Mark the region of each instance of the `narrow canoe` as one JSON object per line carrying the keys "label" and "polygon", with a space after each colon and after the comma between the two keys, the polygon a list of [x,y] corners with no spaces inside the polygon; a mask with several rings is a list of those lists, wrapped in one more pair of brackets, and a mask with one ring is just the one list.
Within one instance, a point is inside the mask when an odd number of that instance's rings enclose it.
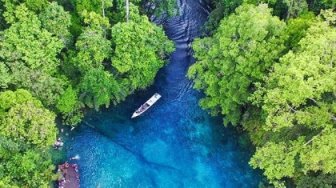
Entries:
{"label": "narrow canoe", "polygon": [[156,92],[153,96],[137,109],[133,114],[131,118],[134,118],[139,116],[149,109],[152,106],[161,98],[161,95],[157,93]]}

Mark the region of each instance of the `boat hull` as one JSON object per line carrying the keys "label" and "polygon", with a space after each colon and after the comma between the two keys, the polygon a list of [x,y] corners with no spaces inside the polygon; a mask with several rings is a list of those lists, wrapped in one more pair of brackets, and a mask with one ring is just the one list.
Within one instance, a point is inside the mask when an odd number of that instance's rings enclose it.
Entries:
{"label": "boat hull", "polygon": [[137,117],[144,113],[145,112],[155,104],[161,97],[161,95],[157,93],[156,92],[153,96],[142,105],[133,113],[131,117],[132,119]]}

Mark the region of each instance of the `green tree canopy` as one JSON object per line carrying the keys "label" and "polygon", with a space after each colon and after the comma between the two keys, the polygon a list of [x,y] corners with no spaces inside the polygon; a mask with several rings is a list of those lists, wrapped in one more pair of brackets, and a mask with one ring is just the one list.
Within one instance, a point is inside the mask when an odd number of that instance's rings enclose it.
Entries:
{"label": "green tree canopy", "polygon": [[32,150],[29,150],[22,154],[20,153],[13,155],[2,168],[5,171],[6,175],[2,180],[4,180],[5,187],[13,186],[16,187],[41,187],[46,188],[50,187],[50,180],[56,176],[53,173],[54,167],[50,158],[41,152]]}
{"label": "green tree canopy", "polygon": [[15,141],[20,141],[32,144],[41,147],[47,147],[53,144],[56,139],[57,130],[55,124],[55,114],[44,108],[41,102],[34,98],[28,91],[22,90],[18,90],[14,92],[7,91],[0,93],[0,101],[2,101],[0,105],[0,109],[3,113],[0,123],[0,127],[1,131],[0,135],[10,137]]}
{"label": "green tree canopy", "polygon": [[39,149],[27,149],[26,145],[25,143],[15,142],[10,139],[6,137],[0,136],[0,187],[12,188],[27,187],[41,187],[45,188],[50,187],[50,180],[54,179],[55,176],[53,172],[54,168],[50,157],[47,152],[43,151]]}
{"label": "green tree canopy", "polygon": [[56,57],[64,46],[60,40],[41,27],[41,23],[36,14],[29,10],[27,8],[24,4],[17,6],[15,13],[15,22],[11,24],[11,26],[0,34],[0,62],[4,63],[8,69],[8,73],[13,77],[9,84],[19,88],[25,88],[32,92],[32,94],[42,100],[45,104],[49,105],[55,103],[59,94],[62,93],[63,85],[66,80],[57,74],[57,69],[60,63],[59,59]]}
{"label": "green tree canopy", "polygon": [[276,17],[271,15],[271,10],[264,4],[257,6],[245,4],[238,8],[235,13],[224,19],[214,36],[210,38],[199,39],[194,42],[193,47],[197,61],[189,70],[188,77],[194,80],[196,89],[203,90],[206,96],[200,102],[201,106],[206,109],[210,109],[213,114],[221,113],[226,116],[225,120],[234,124],[238,123],[245,108],[248,103],[248,98],[253,90],[253,83],[261,80],[267,73],[272,65],[278,61],[279,57],[284,49],[284,41],[286,38],[284,35],[285,24]]}
{"label": "green tree canopy", "polygon": [[97,14],[93,12],[88,13],[84,11],[84,21],[89,25],[84,28],[82,34],[78,38],[76,44],[76,48],[78,52],[74,60],[77,66],[82,73],[84,73],[89,70],[95,68],[104,68],[102,63],[106,59],[110,58],[112,49],[111,46],[111,42],[105,37],[105,33],[104,28],[109,28],[109,23],[107,19],[102,17]]}
{"label": "green tree canopy", "polygon": [[11,79],[11,75],[9,74],[8,69],[4,63],[2,62],[0,62],[0,89],[2,88],[6,88],[8,87],[8,83],[10,83]]}
{"label": "green tree canopy", "polygon": [[70,86],[69,86],[62,95],[59,99],[56,106],[58,110],[62,113],[69,113],[73,111],[76,107],[78,103],[78,95],[76,91]]}
{"label": "green tree canopy", "polygon": [[101,105],[105,105],[107,108],[110,104],[111,100],[116,104],[120,100],[118,94],[120,89],[113,75],[105,70],[103,63],[111,57],[112,48],[111,47],[111,43],[105,36],[106,31],[110,26],[107,18],[104,18],[98,14],[91,12],[83,11],[84,22],[88,25],[83,30],[82,34],[78,38],[76,43],[77,53],[73,59],[74,65],[79,69],[81,77],[80,77],[78,86],[79,90],[79,99],[84,102],[84,104],[92,108],[98,109]]}
{"label": "green tree canopy", "polygon": [[[36,14],[28,10],[24,4],[18,6],[15,13],[16,22],[12,24],[9,28],[2,33],[1,43],[1,58],[5,60],[7,64],[18,62],[30,68],[34,69],[39,67],[43,71],[50,73],[54,72],[56,67],[59,63],[56,57],[57,53],[61,50],[63,46],[57,38],[52,37],[50,33],[45,30],[41,28],[41,23]],[[15,55],[12,53],[16,53]]]}
{"label": "green tree canopy", "polygon": [[305,37],[306,33],[308,29],[316,19],[314,14],[311,12],[310,12],[297,17],[298,18],[289,19],[287,23],[287,27],[286,32],[289,37],[288,38],[286,42],[286,47],[289,49],[294,50],[299,47],[299,43],[302,38]]}
{"label": "green tree canopy", "polygon": [[284,177],[293,177],[295,172],[295,158],[298,152],[295,148],[294,144],[291,144],[292,147],[287,146],[287,144],[283,143],[278,143],[278,144],[270,142],[261,148],[257,148],[257,152],[254,155],[250,163],[254,167],[259,167],[264,169],[264,174],[271,180],[277,179],[278,180]]}
{"label": "green tree canopy", "polygon": [[63,41],[64,45],[68,45],[70,41],[71,35],[69,29],[71,22],[71,17],[69,13],[65,11],[63,7],[59,5],[55,2],[51,2],[53,3],[48,3],[48,4],[39,15],[39,18],[41,22],[42,26],[42,27],[55,36],[56,36],[62,41]]}
{"label": "green tree canopy", "polygon": [[102,15],[104,10],[112,6],[113,1],[109,0],[71,0],[75,2],[75,6],[78,13],[81,14],[83,11],[94,12],[98,14]]}
{"label": "green tree canopy", "polygon": [[297,52],[290,52],[281,59],[281,63],[274,66],[274,70],[266,80],[267,84],[265,88],[261,88],[255,93],[256,100],[261,100],[263,109],[267,115],[265,129],[272,130],[278,130],[284,127],[291,127],[297,125],[301,125],[313,128],[322,128],[330,126],[334,124],[333,115],[333,103],[331,102],[334,98],[333,94],[336,92],[336,73],[335,68],[332,63],[336,54],[335,49],[335,35],[336,31],[325,22],[320,21],[310,28],[306,37],[300,41],[300,50]]}
{"label": "green tree canopy", "polygon": [[56,106],[59,112],[62,113],[63,117],[63,123],[67,125],[75,126],[79,124],[81,121],[83,117],[83,111],[82,113],[81,109],[83,106],[82,102],[79,101],[78,93],[79,92],[71,87],[70,85],[60,97],[58,101]]}
{"label": "green tree canopy", "polygon": [[56,139],[56,135],[55,114],[44,108],[41,102],[35,98],[26,90],[19,89],[13,92],[9,90],[0,93],[0,177],[0,187],[50,187],[50,181],[54,176],[54,166],[52,165],[51,158],[46,150],[53,144]]}
{"label": "green tree canopy", "polygon": [[[273,144],[279,153],[278,157],[262,154],[273,152],[268,143],[258,149],[251,161],[252,166],[265,170],[265,175],[270,179],[281,179],[287,177],[293,177],[300,179],[299,184],[302,184],[305,178],[301,178],[313,173],[327,178],[331,174],[335,174],[336,170],[335,159],[336,131],[335,127],[336,123],[336,70],[335,66],[336,46],[336,30],[332,27],[328,21],[322,21],[320,17],[320,20],[314,23],[308,30],[305,37],[299,43],[299,48],[294,52],[291,51],[282,58],[279,64],[275,64],[273,70],[265,80],[266,84],[258,84],[258,89],[251,99],[262,108],[265,120],[261,125],[264,130],[269,132],[267,141],[271,142],[275,137],[277,142]],[[290,168],[273,170],[274,166],[283,165],[287,160],[283,159],[283,156],[288,156],[288,151],[297,151],[295,158],[295,171],[291,174],[286,173]],[[290,145],[289,142],[297,142],[301,140],[303,141],[297,146]],[[314,182],[326,185],[331,180],[326,181]],[[284,142],[286,146],[286,150],[280,150]],[[291,173],[294,167],[290,165]],[[285,136],[278,136],[286,132]]]}
{"label": "green tree canopy", "polygon": [[[152,24],[145,16],[140,16],[140,12],[137,6],[130,4],[131,18],[130,24],[120,23],[116,25],[115,31],[122,32],[111,37],[111,24],[125,21],[125,2],[121,0],[110,1],[106,0],[72,0],[68,1],[28,0],[0,0],[0,125],[0,187],[12,188],[25,187],[51,187],[51,181],[55,179],[54,168],[52,164],[50,147],[55,142],[57,134],[54,111],[63,118],[63,123],[73,126],[77,125],[83,117],[85,108],[97,108],[119,102],[136,89],[147,87],[153,80],[157,72],[164,64],[167,53],[173,51],[173,46],[164,34],[163,29]],[[134,63],[134,72],[130,69],[122,73],[123,67],[128,67],[130,63]],[[128,56],[135,62],[124,61],[123,56]],[[111,64],[111,57],[121,64]],[[140,4],[140,0],[131,0],[132,3]],[[137,39],[131,42],[129,37]],[[129,49],[122,49],[126,45]],[[135,83],[134,88],[130,83]]]}
{"label": "green tree canopy", "polygon": [[113,104],[117,104],[121,99],[119,93],[121,92],[118,84],[113,76],[108,72],[101,69],[91,69],[91,70],[85,73],[84,77],[79,86],[81,94],[81,98],[84,103],[89,106],[89,107],[94,108],[97,110],[102,105],[106,105],[104,106],[109,107],[111,100]]}
{"label": "green tree canopy", "polygon": [[149,22],[147,17],[134,15],[129,23],[119,23],[113,26],[112,31],[112,40],[115,47],[114,53],[112,57],[112,65],[117,71],[118,77],[122,78],[122,85],[129,91],[126,93],[130,93],[137,89],[143,89],[152,84],[158,70],[165,64],[164,60],[165,56],[173,50],[173,44],[168,39],[161,28]]}

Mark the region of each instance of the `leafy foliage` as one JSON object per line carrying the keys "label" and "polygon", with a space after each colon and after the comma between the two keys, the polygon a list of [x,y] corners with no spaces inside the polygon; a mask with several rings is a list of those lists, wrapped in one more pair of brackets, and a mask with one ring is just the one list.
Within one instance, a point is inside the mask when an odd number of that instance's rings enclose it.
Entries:
{"label": "leafy foliage", "polygon": [[5,112],[1,120],[1,135],[13,138],[14,141],[22,141],[36,145],[42,147],[51,146],[56,138],[55,114],[46,109],[42,106],[41,102],[32,97],[28,91],[22,90],[15,91],[17,92],[8,91],[0,93],[1,107],[1,111]]}
{"label": "leafy foliage", "polygon": [[305,37],[306,33],[308,29],[316,19],[313,13],[309,12],[311,13],[304,14],[299,17],[292,19],[288,20],[287,28],[286,31],[288,36],[289,36],[287,41],[286,42],[286,47],[290,49],[294,50],[299,47],[299,43],[302,38]]}
{"label": "leafy foliage", "polygon": [[200,101],[201,106],[206,109],[210,109],[213,114],[221,113],[226,116],[226,120],[236,125],[241,118],[244,106],[248,103],[248,98],[253,90],[253,82],[260,81],[272,65],[277,62],[278,58],[284,49],[284,34],[285,24],[277,18],[272,16],[269,8],[265,5],[254,6],[252,5],[243,5],[236,10],[236,13],[231,15],[223,20],[215,35],[211,38],[207,38],[196,40],[193,46],[197,63],[190,68],[188,75],[194,80],[196,89],[204,90],[206,97]]}
{"label": "leafy foliage", "polygon": [[[280,179],[284,177],[293,177],[295,172],[295,159],[297,152],[297,151],[288,146],[284,143],[274,144],[276,143],[269,143],[259,149],[257,149],[257,151],[250,162],[253,167],[258,167],[262,169],[265,169],[264,173],[268,178],[272,180],[275,179]],[[286,155],[283,154],[286,153]]]}
{"label": "leafy foliage", "polygon": [[8,67],[8,71],[13,77],[9,84],[19,88],[25,88],[32,92],[35,96],[40,98],[45,104],[49,105],[54,104],[58,96],[62,91],[64,79],[56,75],[59,64],[57,57],[58,54],[63,47],[62,42],[45,30],[41,28],[41,23],[36,15],[32,12],[28,10],[26,6],[23,4],[18,6],[15,12],[15,18],[18,20],[2,33],[2,37],[0,39],[0,60]]}
{"label": "leafy foliage", "polygon": [[8,86],[8,82],[9,84],[11,80],[11,76],[8,72],[8,69],[4,63],[0,62],[0,88],[7,88]]}
{"label": "leafy foliage", "polygon": [[177,15],[177,1],[175,0],[149,0],[147,3],[148,8],[150,8],[153,10],[148,13],[154,14],[157,16],[161,16],[167,14],[165,15],[172,16]]}
{"label": "leafy foliage", "polygon": [[62,6],[59,5],[55,2],[51,2],[53,3],[49,3],[47,7],[39,14],[39,18],[41,21],[42,27],[52,34],[56,36],[62,41],[63,41],[64,45],[68,45],[70,42],[71,35],[69,31],[69,29],[71,22],[71,17],[69,13],[64,10]]}
{"label": "leafy foliage", "polygon": [[67,113],[71,112],[75,109],[77,104],[78,104],[78,95],[76,91],[70,86],[71,87],[68,87],[59,99],[56,106],[59,111],[63,113]]}
{"label": "leafy foliage", "polygon": [[[302,176],[305,174],[317,173],[327,177],[328,175],[336,172],[335,150],[334,145],[336,144],[335,135],[335,125],[336,105],[335,101],[336,85],[336,70],[334,64],[336,36],[336,31],[325,21],[319,20],[310,27],[307,32],[305,37],[301,40],[299,49],[295,52],[291,51],[282,58],[280,64],[274,65],[274,71],[267,77],[265,87],[260,85],[252,100],[262,107],[265,117],[265,121],[261,125],[263,129],[269,131],[273,135],[269,140],[280,134],[285,130],[295,133],[291,140],[304,140],[296,150],[295,164],[301,164],[295,166],[295,172],[296,176]],[[265,175],[270,179],[281,179],[285,177],[291,177],[286,174],[287,168],[282,170],[272,171],[273,166],[279,165],[283,165],[284,161],[279,156],[277,161],[272,161],[272,165],[266,166],[274,156],[261,156],[261,152],[272,152],[267,144],[260,149],[259,148],[253,157],[251,163],[254,167],[258,167],[265,170]],[[281,151],[281,156],[288,156],[288,151]],[[286,150],[293,150],[293,146],[288,145]],[[286,137],[282,137],[282,141],[287,143]],[[278,143],[275,148],[281,148]],[[281,175],[276,175],[280,173],[284,173]]]}
{"label": "leafy foliage", "polygon": [[85,74],[85,75],[79,86],[81,94],[82,101],[87,105],[92,108],[94,108],[98,111],[99,106],[104,105],[108,108],[112,99],[113,104],[117,104],[121,99],[119,97],[120,88],[119,88],[118,84],[111,74],[103,70],[99,69],[93,69],[89,71]]}
{"label": "leafy foliage", "polygon": [[[55,179],[54,168],[52,164],[50,148],[54,142],[58,132],[55,125],[56,111],[62,118],[64,124],[74,126],[80,123],[84,115],[84,108],[94,108],[99,111],[99,107],[118,103],[134,90],[147,87],[151,83],[159,69],[163,66],[165,54],[172,51],[172,44],[164,35],[162,29],[152,24],[146,18],[141,16],[137,7],[131,4],[132,28],[126,28],[127,36],[123,33],[111,40],[111,24],[125,20],[124,1],[78,0],[50,2],[46,0],[1,0],[0,7],[0,166],[0,187],[50,187],[51,181]],[[119,37],[127,37],[128,33],[134,37],[139,34],[146,37],[132,43],[127,47],[139,51],[141,46],[150,52],[143,53],[150,56],[148,62],[144,56],[139,58],[135,56],[140,54],[130,55],[135,60],[139,60],[134,67],[138,71],[132,74],[131,70],[121,73],[116,69],[123,66],[112,67],[111,60],[113,53],[117,59],[124,53],[134,53],[128,50],[124,51],[119,49],[129,40],[123,40]],[[146,72],[146,83],[140,86],[140,80],[134,88],[128,83],[135,82],[134,78],[141,79],[139,71],[140,69]],[[140,4],[140,0],[136,0],[132,3]],[[125,23],[121,23],[116,26],[117,28]],[[146,64],[152,62],[152,67]],[[119,52],[115,53],[115,46]]]}
{"label": "leafy foliage", "polygon": [[106,59],[110,57],[112,49],[111,48],[111,43],[104,35],[104,29],[100,26],[108,26],[108,21],[100,16],[94,13],[90,13],[85,20],[89,25],[84,29],[82,33],[78,38],[76,43],[76,47],[78,52],[74,60],[77,66],[81,72],[85,72],[93,68],[103,68],[102,62]]}
{"label": "leafy foliage", "polygon": [[5,176],[1,178],[0,186],[2,182],[4,187],[20,187],[24,186],[31,187],[43,187],[45,188],[50,187],[50,180],[56,176],[51,171],[55,168],[51,163],[50,157],[39,151],[29,150],[21,154],[19,153],[14,155],[8,159],[7,163],[3,166],[1,170],[5,172]]}
{"label": "leafy foliage", "polygon": [[104,35],[104,29],[109,27],[109,23],[108,20],[93,12],[89,13],[85,11],[83,13],[84,20],[88,25],[83,31],[83,32],[79,37],[76,43],[77,53],[73,60],[76,67],[78,67],[82,76],[79,82],[79,88],[80,100],[90,107],[98,110],[101,105],[109,106],[111,100],[115,100],[112,102],[115,104],[121,100],[118,98],[119,86],[112,74],[104,70],[103,61],[111,57],[111,43]]}
{"label": "leafy foliage", "polygon": [[[335,92],[335,86],[336,74],[334,66],[330,63],[334,61],[333,58],[336,55],[334,50],[335,36],[335,30],[331,28],[324,22],[319,22],[310,28],[307,35],[300,43],[301,48],[297,53],[290,52],[281,59],[281,63],[274,66],[274,72],[271,73],[267,80],[266,92],[263,96],[263,109],[267,114],[266,123],[267,129],[278,130],[284,127],[291,127],[297,124],[301,124],[313,128],[326,127],[333,124],[332,113],[333,103],[323,102],[323,97],[327,101],[333,100],[333,96],[327,95]],[[264,90],[260,89],[255,95],[257,99]],[[318,118],[307,118],[314,113]]]}
{"label": "leafy foliage", "polygon": [[210,14],[208,21],[205,25],[205,28],[207,32],[211,33],[217,29],[221,20],[225,17],[233,13],[236,8],[245,3],[251,4],[258,5],[263,3],[268,4],[269,7],[273,9],[273,14],[277,16],[282,19],[286,19],[287,20],[299,17],[308,13],[309,10],[317,14],[320,13],[321,10],[335,8],[336,5],[334,0],[320,0],[316,1],[308,0],[211,0],[211,5],[212,3],[213,10]]}
{"label": "leafy foliage", "polygon": [[[195,81],[195,88],[205,91],[205,97],[200,101],[200,105],[215,114],[224,114],[226,120],[234,124],[241,124],[248,133],[253,143],[257,146],[256,151],[250,162],[251,167],[262,169],[265,175],[275,187],[286,187],[289,182],[299,187],[335,187],[335,149],[336,101],[335,43],[336,31],[334,27],[336,22],[336,15],[331,11],[320,9],[334,7],[334,4],[328,1],[308,1],[276,0],[267,2],[274,10],[275,14],[287,20],[287,26],[281,21],[271,15],[269,9],[261,8],[265,5],[256,6],[244,4],[244,2],[255,4],[267,1],[235,1],[225,0],[217,1],[216,8],[209,20],[211,28],[216,28],[216,22],[221,21],[213,36],[195,40],[193,47],[197,61],[189,70],[189,77]],[[317,18],[309,9],[317,13],[321,11],[321,15]],[[233,8],[242,5],[233,13]],[[222,19],[223,15],[228,16]]]}
{"label": "leafy foliage", "polygon": [[111,7],[112,7],[112,2],[114,1],[106,0],[73,0],[75,3],[76,10],[80,15],[82,11],[94,12],[98,14],[100,14],[104,11],[102,10]]}
{"label": "leafy foliage", "polygon": [[[336,140],[336,129],[333,129],[326,131],[322,134],[315,137],[316,139],[313,140],[311,145],[307,146],[304,149],[301,155],[300,156],[300,160],[304,166],[303,165],[303,170],[306,172],[310,171],[317,172],[321,172],[324,174],[329,174],[327,173],[334,174],[336,171],[336,160],[335,156],[336,152],[335,146]],[[326,151],[328,152],[323,152]]]}
{"label": "leafy foliage", "polygon": [[55,114],[44,108],[41,102],[32,96],[28,91],[20,89],[14,92],[9,90],[0,93],[0,163],[0,185],[6,187],[21,187],[25,186],[32,187],[48,187],[53,176],[53,167],[50,156],[45,151],[54,141],[56,137]]}
{"label": "leafy foliage", "polygon": [[118,72],[118,76],[122,78],[122,86],[128,89],[128,93],[130,93],[137,89],[143,89],[149,86],[154,79],[157,72],[164,64],[163,58],[173,50],[173,45],[164,34],[162,28],[155,26],[149,22],[147,18],[143,16],[138,16],[134,15],[132,20],[127,23],[119,23],[113,26],[112,33],[113,44],[115,47],[114,53],[112,57],[112,65]]}
{"label": "leafy foliage", "polygon": [[298,181],[297,186],[298,187],[314,188],[319,187],[323,187],[330,188],[334,185],[336,184],[336,175],[332,174],[326,174],[328,175],[322,174],[309,174],[309,175],[301,177]]}
{"label": "leafy foliage", "polygon": [[287,6],[288,7],[287,14],[287,18],[290,18],[297,17],[303,13],[307,11],[308,11],[308,5],[306,0],[283,0],[283,1]]}

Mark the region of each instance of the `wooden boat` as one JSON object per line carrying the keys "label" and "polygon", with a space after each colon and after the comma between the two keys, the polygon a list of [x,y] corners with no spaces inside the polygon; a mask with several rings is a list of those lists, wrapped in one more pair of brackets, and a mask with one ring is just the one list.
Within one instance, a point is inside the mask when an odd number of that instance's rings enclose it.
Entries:
{"label": "wooden boat", "polygon": [[131,118],[134,118],[139,116],[149,109],[152,106],[161,98],[161,95],[157,93],[156,92],[153,96],[137,109],[133,114]]}

